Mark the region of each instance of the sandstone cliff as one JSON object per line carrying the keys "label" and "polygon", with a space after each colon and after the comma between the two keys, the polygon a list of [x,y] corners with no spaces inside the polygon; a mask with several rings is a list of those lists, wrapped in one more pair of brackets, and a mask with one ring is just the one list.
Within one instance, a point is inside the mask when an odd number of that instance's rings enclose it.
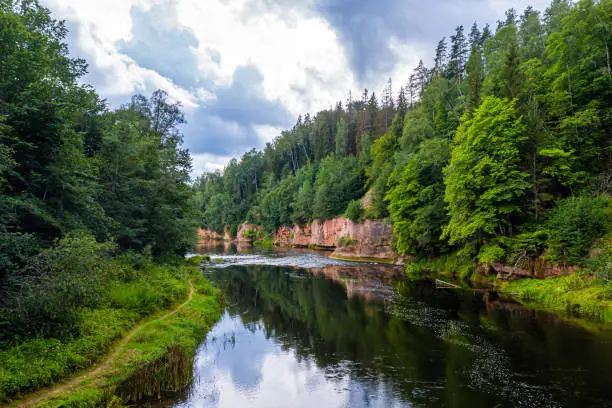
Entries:
{"label": "sandstone cliff", "polygon": [[291,227],[281,227],[274,236],[274,244],[301,247],[315,247],[335,250],[332,256],[340,258],[362,258],[381,261],[397,261],[397,256],[391,248],[392,232],[391,226],[382,221],[367,220],[362,223],[356,223],[344,218],[334,218],[323,222],[316,220],[304,226],[295,225]]}
{"label": "sandstone cliff", "polygon": [[197,232],[197,236],[198,242],[215,241],[231,241],[232,239],[226,226],[223,235],[211,230],[199,228]]}
{"label": "sandstone cliff", "polygon": [[[315,220],[311,223],[303,226],[297,225],[291,227],[281,226],[272,238],[275,245],[333,250],[332,257],[362,260],[369,260],[383,262],[396,262],[399,256],[391,249],[392,227],[383,221],[367,220],[362,223],[355,223],[348,219],[340,217],[324,221]],[[241,225],[235,238],[231,238],[226,228],[224,236],[212,231],[200,229],[198,235],[199,241],[230,240],[240,243],[254,242],[263,227],[253,224],[246,223]]]}

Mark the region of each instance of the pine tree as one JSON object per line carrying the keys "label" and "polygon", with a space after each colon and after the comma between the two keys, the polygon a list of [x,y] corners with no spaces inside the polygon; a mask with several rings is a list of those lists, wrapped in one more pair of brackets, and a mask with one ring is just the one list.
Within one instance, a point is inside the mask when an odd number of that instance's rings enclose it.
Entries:
{"label": "pine tree", "polygon": [[418,97],[420,98],[428,81],[428,70],[425,66],[423,60],[420,60],[419,63],[414,72],[417,83],[418,89]]}
{"label": "pine tree", "polygon": [[397,102],[396,104],[398,113],[403,117],[407,111],[408,109],[408,102],[406,96],[404,87],[400,87],[400,90],[398,95]]}
{"label": "pine tree", "polygon": [[469,35],[469,40],[468,45],[469,43],[469,48],[473,50],[474,47],[480,47],[481,35],[480,31],[476,22],[474,22],[471,28]]}
{"label": "pine tree", "polygon": [[435,53],[434,66],[434,70],[433,68],[434,75],[440,75],[446,71],[447,46],[445,36],[438,42]]}
{"label": "pine tree", "polygon": [[465,64],[467,57],[467,42],[465,38],[463,26],[458,26],[455,31],[455,34],[451,36],[451,49],[449,53],[449,62],[447,70],[447,77],[456,81],[457,85],[460,87],[465,68]]}
{"label": "pine tree", "polygon": [[349,140],[348,129],[347,124],[344,118],[341,118],[337,125],[336,138],[336,142],[335,147],[336,155],[341,156],[347,156],[349,152]]}

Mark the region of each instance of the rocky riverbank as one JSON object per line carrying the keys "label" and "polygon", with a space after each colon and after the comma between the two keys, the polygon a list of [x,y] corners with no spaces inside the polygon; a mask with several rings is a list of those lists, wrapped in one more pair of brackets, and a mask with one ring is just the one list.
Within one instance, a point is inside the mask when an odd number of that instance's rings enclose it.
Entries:
{"label": "rocky riverbank", "polygon": [[[267,236],[267,241],[277,246],[282,246],[321,249],[333,251],[332,257],[344,259],[395,263],[401,260],[391,247],[391,243],[393,236],[392,226],[380,220],[366,220],[362,223],[357,223],[343,217],[339,217],[323,221],[315,220],[311,223],[304,225],[282,226],[271,236]],[[227,229],[223,235],[213,231],[200,229],[198,235],[199,241],[233,241],[243,243],[253,243],[264,239],[265,235],[261,226],[245,223],[240,226],[236,237],[231,237]]]}

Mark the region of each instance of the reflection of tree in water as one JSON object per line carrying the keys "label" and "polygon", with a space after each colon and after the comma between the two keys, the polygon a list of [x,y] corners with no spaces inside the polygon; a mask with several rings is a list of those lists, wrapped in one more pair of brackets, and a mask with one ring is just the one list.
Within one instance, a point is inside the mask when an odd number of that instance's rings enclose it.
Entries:
{"label": "reflection of tree in water", "polygon": [[[273,336],[286,348],[294,349],[299,360],[314,359],[319,367],[324,369],[329,380],[339,381],[347,375],[361,384],[363,397],[379,395],[383,388],[389,388],[389,395],[401,395],[401,399],[431,405],[433,401],[439,400],[439,406],[445,406],[444,400],[487,407],[490,396],[485,393],[465,388],[463,368],[474,356],[467,348],[446,343],[427,328],[408,324],[398,315],[384,313],[385,302],[367,302],[359,297],[348,298],[342,286],[324,279],[295,279],[287,275],[287,269],[267,266],[249,267],[234,267],[212,272],[212,278],[222,285],[228,295],[230,314],[240,316],[245,325],[256,325],[263,320],[268,337]],[[451,295],[435,299],[446,307],[466,314],[475,313],[478,306],[465,310],[461,309],[462,303]],[[423,292],[434,290],[421,281],[410,289]]]}
{"label": "reflection of tree in water", "polygon": [[[555,406],[555,400],[570,406],[605,406],[610,384],[603,361],[612,363],[610,341],[593,339],[592,335],[548,314],[529,310],[490,294],[473,291],[439,290],[431,281],[403,281],[397,284],[393,301],[377,296],[347,295],[344,285],[349,279],[355,287],[378,286],[373,280],[379,279],[384,287],[386,278],[341,268],[314,271],[328,279],[314,278],[306,271],[270,266],[234,267],[210,272],[212,278],[227,291],[231,314],[240,316],[245,325],[257,330],[262,323],[268,338],[273,337],[285,348],[294,350],[300,362],[313,361],[326,372],[327,379],[345,387],[347,377],[352,378],[350,399],[381,397],[382,390],[403,400],[430,407],[443,406],[503,407],[516,405]],[[576,391],[578,384],[587,391]]]}

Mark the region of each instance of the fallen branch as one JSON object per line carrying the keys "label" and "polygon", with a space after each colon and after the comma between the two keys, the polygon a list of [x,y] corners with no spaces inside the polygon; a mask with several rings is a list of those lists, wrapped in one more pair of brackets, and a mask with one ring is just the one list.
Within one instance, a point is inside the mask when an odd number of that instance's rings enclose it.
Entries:
{"label": "fallen branch", "polygon": [[446,287],[459,288],[460,288],[460,286],[450,283],[443,281],[439,279],[436,279],[435,281],[437,285],[445,285]]}

